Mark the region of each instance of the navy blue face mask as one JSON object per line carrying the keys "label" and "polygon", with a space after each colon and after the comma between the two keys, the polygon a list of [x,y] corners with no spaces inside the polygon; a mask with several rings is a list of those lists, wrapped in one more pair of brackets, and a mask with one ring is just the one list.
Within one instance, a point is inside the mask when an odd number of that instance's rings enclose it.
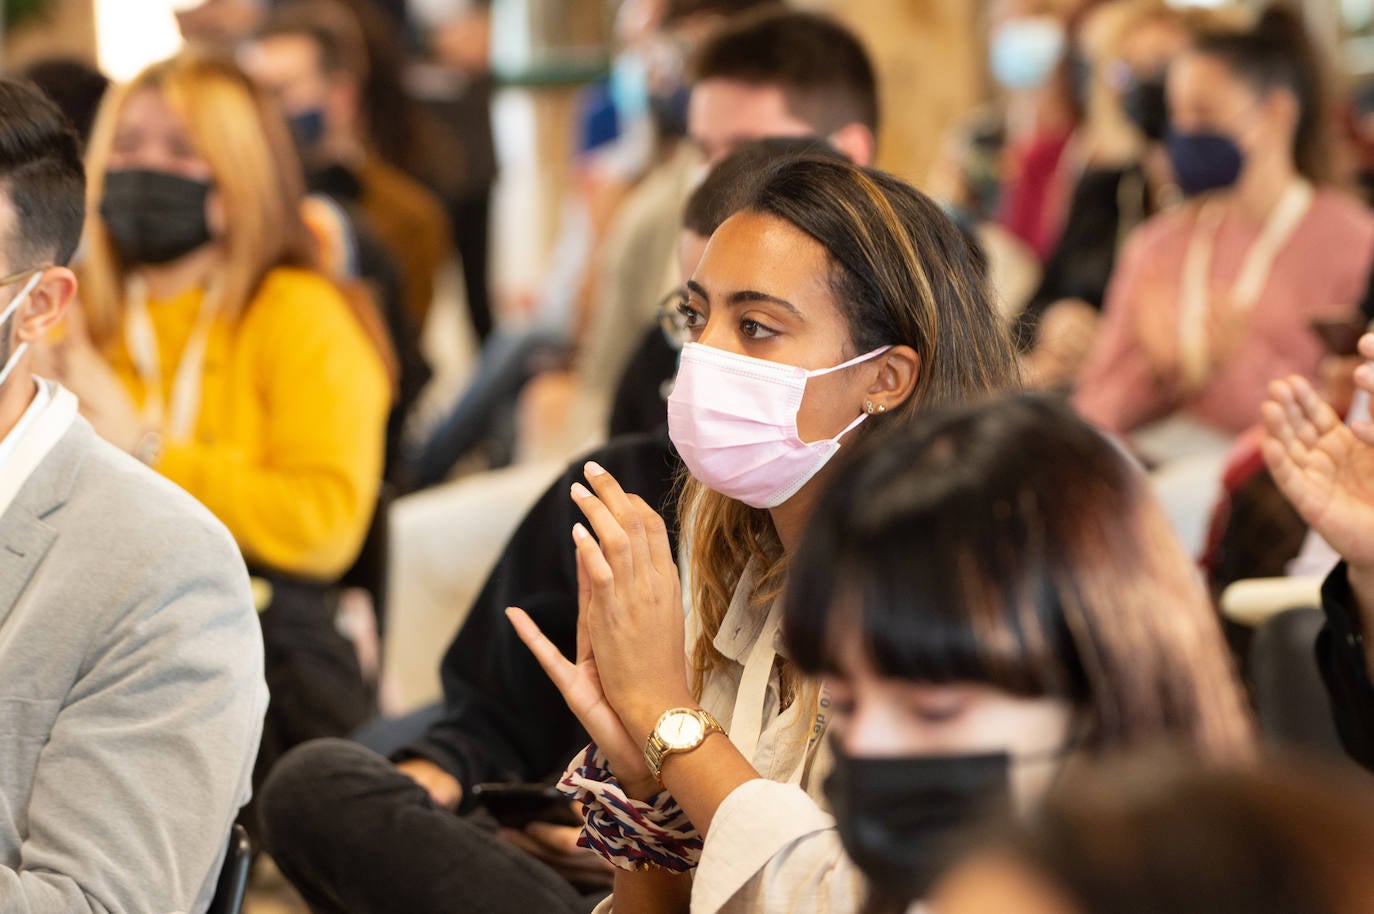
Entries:
{"label": "navy blue face mask", "polygon": [[1239,179],[1244,163],[1244,153],[1232,138],[1224,134],[1206,131],[1182,132],[1170,130],[1165,139],[1168,155],[1179,187],[1187,197],[1231,187]]}

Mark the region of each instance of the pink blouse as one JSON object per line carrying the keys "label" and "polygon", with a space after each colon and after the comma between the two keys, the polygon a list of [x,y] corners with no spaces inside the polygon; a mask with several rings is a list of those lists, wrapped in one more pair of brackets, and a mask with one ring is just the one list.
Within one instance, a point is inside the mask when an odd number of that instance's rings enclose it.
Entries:
{"label": "pink blouse", "polygon": [[[1337,190],[1317,189],[1309,209],[1274,261],[1267,281],[1233,353],[1213,371],[1200,392],[1184,396],[1177,376],[1160,377],[1140,340],[1140,326],[1149,309],[1164,309],[1158,317],[1177,332],[1183,267],[1199,208],[1196,202],[1161,214],[1139,227],[1125,243],[1107,293],[1101,327],[1072,399],[1080,414],[1104,430],[1124,434],[1180,410],[1224,432],[1237,434],[1258,421],[1269,380],[1293,374],[1314,378],[1324,349],[1308,325],[1313,318],[1347,317],[1355,312],[1369,283],[1374,247],[1374,216],[1356,200]],[[1222,296],[1231,287],[1263,226],[1230,216],[1223,220],[1216,235],[1210,271],[1214,296]]]}

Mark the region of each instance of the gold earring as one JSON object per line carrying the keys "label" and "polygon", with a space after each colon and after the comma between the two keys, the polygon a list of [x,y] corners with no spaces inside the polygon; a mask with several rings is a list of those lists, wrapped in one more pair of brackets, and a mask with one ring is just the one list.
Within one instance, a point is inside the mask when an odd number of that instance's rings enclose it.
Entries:
{"label": "gold earring", "polygon": [[875,413],[875,404],[870,400],[865,400],[864,406],[866,413],[871,416]]}
{"label": "gold earring", "polygon": [[882,404],[878,404],[877,408],[877,412],[880,414],[885,413],[886,409],[887,409],[886,405]]}

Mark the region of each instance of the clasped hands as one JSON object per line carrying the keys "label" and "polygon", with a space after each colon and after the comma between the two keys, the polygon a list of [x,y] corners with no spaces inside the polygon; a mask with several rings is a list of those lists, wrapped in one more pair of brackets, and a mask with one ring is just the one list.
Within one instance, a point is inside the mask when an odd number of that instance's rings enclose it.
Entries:
{"label": "clasped hands", "polygon": [[687,681],[684,615],[679,574],[663,519],[638,496],[627,494],[610,474],[593,462],[583,467],[587,484],[574,483],[570,495],[592,529],[578,522],[572,530],[578,578],[578,619],[575,658],[567,660],[524,611],[511,606],[506,612],[516,630],[609,761],[616,778],[629,796],[645,801],[660,789],[643,759],[644,744],[664,710],[695,705]]}

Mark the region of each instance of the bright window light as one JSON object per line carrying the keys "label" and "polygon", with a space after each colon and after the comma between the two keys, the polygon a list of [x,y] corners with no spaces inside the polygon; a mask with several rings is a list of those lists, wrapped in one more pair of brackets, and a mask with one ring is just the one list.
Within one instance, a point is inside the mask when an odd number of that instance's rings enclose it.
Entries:
{"label": "bright window light", "polygon": [[175,10],[196,5],[195,0],[95,0],[94,6],[99,68],[116,82],[126,82],[148,65],[175,54],[181,46],[182,40],[173,15]]}

